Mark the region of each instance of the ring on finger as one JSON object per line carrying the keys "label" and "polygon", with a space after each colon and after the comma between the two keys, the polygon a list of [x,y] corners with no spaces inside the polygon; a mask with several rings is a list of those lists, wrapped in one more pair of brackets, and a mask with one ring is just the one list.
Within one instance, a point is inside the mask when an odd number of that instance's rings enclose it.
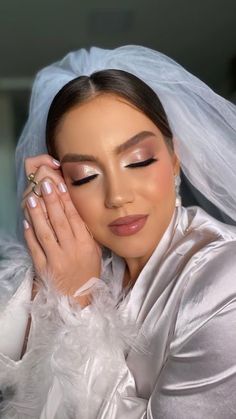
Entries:
{"label": "ring on finger", "polygon": [[28,180],[35,185],[39,184],[37,183],[39,182],[35,180],[35,173],[31,172],[33,173],[30,173],[27,177]]}
{"label": "ring on finger", "polygon": [[43,196],[34,188],[36,187],[38,183],[36,184],[34,184],[32,188],[33,193],[37,196],[39,197]]}

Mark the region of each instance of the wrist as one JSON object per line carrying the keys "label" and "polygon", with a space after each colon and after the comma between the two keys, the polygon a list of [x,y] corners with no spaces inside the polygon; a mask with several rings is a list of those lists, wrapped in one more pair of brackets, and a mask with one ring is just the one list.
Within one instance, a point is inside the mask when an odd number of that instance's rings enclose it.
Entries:
{"label": "wrist", "polygon": [[78,303],[79,303],[82,308],[86,307],[86,306],[91,304],[91,295],[90,291],[93,286],[99,281],[99,278],[95,277],[92,277],[84,284],[72,294],[73,299]]}
{"label": "wrist", "polygon": [[87,306],[91,304],[91,295],[89,294],[84,294],[86,295],[82,295],[75,297],[72,298],[75,300],[76,304],[77,303],[82,307],[80,308],[85,308]]}

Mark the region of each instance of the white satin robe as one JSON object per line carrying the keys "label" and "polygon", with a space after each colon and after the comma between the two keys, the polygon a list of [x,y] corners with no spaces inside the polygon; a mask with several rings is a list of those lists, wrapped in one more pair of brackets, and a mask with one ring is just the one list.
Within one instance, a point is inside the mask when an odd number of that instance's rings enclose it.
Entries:
{"label": "white satin robe", "polygon": [[32,323],[27,350],[23,358],[19,360],[26,324],[28,307],[19,304],[19,300],[28,301],[32,283],[32,270],[25,262],[25,274],[22,282],[15,294],[1,307],[0,322],[0,419],[159,419],[236,419],[236,228],[220,223],[198,207],[178,207],[168,227],[160,242],[138,277],[132,289],[122,295],[122,282],[125,265],[123,259],[114,254],[103,259],[103,274],[94,287],[92,304],[81,310],[65,297],[58,295],[47,278],[32,305]]}

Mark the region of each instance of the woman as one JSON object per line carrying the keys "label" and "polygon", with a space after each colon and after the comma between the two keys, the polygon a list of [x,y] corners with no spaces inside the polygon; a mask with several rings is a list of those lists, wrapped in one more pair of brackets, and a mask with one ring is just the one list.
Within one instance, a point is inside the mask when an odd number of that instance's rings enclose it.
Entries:
{"label": "woman", "polygon": [[[94,48],[69,54],[64,60],[43,70],[36,79],[33,90],[29,118],[16,151],[19,200],[24,211],[24,236],[33,264],[21,244],[5,246],[8,257],[1,269],[2,300],[0,376],[1,390],[1,418],[133,418],[234,418],[236,413],[234,396],[236,357],[236,295],[235,266],[236,234],[235,228],[217,221],[198,206],[183,208],[179,194],[180,166],[191,183],[219,209],[235,221],[235,188],[231,188],[235,183],[235,107],[216,95],[202,83],[168,58],[144,47],[128,46],[111,51]],[[35,276],[38,286],[31,287]],[[27,319],[30,309],[31,323]]]}

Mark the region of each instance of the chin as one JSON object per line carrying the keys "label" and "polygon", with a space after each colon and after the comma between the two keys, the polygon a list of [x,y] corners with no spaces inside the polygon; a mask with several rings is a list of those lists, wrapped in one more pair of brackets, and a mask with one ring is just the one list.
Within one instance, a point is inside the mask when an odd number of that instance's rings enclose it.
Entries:
{"label": "chin", "polygon": [[146,241],[146,245],[144,240],[140,240],[135,242],[124,245],[124,243],[121,243],[120,246],[116,244],[115,246],[110,246],[109,248],[115,253],[121,257],[126,258],[142,258],[146,256],[148,254],[152,253],[154,249],[156,246],[153,248],[151,245],[150,241]]}

